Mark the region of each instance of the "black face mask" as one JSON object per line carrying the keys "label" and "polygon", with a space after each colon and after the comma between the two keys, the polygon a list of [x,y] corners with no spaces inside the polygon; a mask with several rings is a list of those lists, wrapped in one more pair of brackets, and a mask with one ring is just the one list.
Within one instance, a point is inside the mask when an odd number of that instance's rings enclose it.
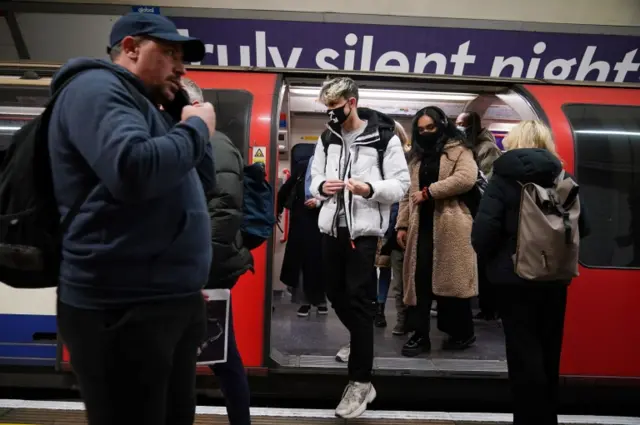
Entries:
{"label": "black face mask", "polygon": [[352,110],[350,109],[348,115],[343,111],[346,104],[341,107],[336,108],[327,110],[327,114],[329,117],[329,124],[337,124],[341,125],[347,120],[350,115]]}
{"label": "black face mask", "polygon": [[416,142],[424,151],[433,147],[439,139],[441,135],[439,131],[430,133],[419,134]]}

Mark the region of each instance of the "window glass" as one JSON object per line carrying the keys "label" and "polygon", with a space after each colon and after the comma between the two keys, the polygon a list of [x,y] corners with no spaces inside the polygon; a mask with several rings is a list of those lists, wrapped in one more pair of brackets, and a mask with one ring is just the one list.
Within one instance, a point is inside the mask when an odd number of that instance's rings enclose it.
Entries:
{"label": "window glass", "polygon": [[576,175],[587,216],[592,230],[590,235],[582,240],[581,245],[580,260],[585,266],[607,268],[640,268],[640,107],[596,105],[566,105],[563,109],[573,129],[575,141],[576,163]]}

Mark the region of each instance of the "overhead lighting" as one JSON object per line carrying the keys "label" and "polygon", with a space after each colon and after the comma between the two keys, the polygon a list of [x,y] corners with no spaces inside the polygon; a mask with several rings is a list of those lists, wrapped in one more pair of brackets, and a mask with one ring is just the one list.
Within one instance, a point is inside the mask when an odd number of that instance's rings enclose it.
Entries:
{"label": "overhead lighting", "polygon": [[583,134],[600,135],[608,135],[631,136],[636,136],[636,137],[640,136],[640,132],[629,131],[611,130],[576,130],[575,133]]}
{"label": "overhead lighting", "polygon": [[[367,89],[362,89],[358,91],[361,99],[378,99],[401,100],[413,100],[417,101],[436,100],[467,101],[475,99],[477,95],[469,93],[424,92],[417,91],[397,90]],[[320,92],[320,88],[304,87],[293,87],[289,90],[292,95],[311,96],[318,96]]]}

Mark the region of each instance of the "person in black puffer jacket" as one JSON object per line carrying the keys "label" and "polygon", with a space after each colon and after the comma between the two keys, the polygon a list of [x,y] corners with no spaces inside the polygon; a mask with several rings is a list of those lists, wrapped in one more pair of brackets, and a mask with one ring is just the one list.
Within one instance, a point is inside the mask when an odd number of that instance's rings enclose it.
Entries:
{"label": "person in black puffer jacket", "polygon": [[[531,282],[516,276],[512,257],[516,251],[516,246],[522,183],[532,182],[545,187],[551,187],[563,168],[561,161],[556,152],[550,130],[540,121],[523,121],[511,130],[503,142],[507,152],[494,162],[493,173],[482,199],[472,229],[472,244],[478,255],[486,259],[486,267],[489,279],[495,286],[498,310],[502,319],[506,342],[507,360],[513,401],[514,425],[557,425],[556,399],[568,282]],[[579,233],[584,238],[589,232],[584,205],[581,201],[581,213],[579,217]],[[565,172],[566,178],[572,178]]]}
{"label": "person in black puffer jacket", "polygon": [[[212,145],[215,162],[216,187],[206,195],[211,222],[211,235],[213,258],[206,289],[231,289],[242,275],[248,271],[253,271],[253,258],[249,250],[243,246],[241,227],[243,220],[243,178],[244,162],[242,156],[231,140],[223,133],[217,130],[209,141]],[[226,405],[230,425],[250,425],[250,391],[246,374],[236,343],[233,324],[232,308],[230,306],[228,332],[227,361],[209,366],[219,380]],[[191,79],[183,78],[182,83],[192,103],[196,105],[205,101],[201,90]]]}

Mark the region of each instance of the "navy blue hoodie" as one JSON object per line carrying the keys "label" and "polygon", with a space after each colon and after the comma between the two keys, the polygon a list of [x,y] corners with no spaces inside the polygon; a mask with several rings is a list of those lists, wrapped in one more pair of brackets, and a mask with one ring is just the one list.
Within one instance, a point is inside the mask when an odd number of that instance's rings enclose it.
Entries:
{"label": "navy blue hoodie", "polygon": [[[54,187],[60,213],[63,218],[78,197],[89,193],[63,239],[59,292],[60,301],[79,308],[101,309],[154,300],[184,296],[196,293],[206,284],[212,259],[210,222],[204,193],[213,189],[214,181],[213,161],[207,126],[200,118],[192,117],[174,126],[167,122],[161,113],[147,98],[142,106],[115,73],[128,80],[144,97],[148,92],[136,76],[120,66],[101,60],[80,58],[67,62],[52,79],[51,90],[55,91],[71,78],[75,77],[62,92],[53,110],[48,135]],[[197,168],[203,177],[201,182]]]}

